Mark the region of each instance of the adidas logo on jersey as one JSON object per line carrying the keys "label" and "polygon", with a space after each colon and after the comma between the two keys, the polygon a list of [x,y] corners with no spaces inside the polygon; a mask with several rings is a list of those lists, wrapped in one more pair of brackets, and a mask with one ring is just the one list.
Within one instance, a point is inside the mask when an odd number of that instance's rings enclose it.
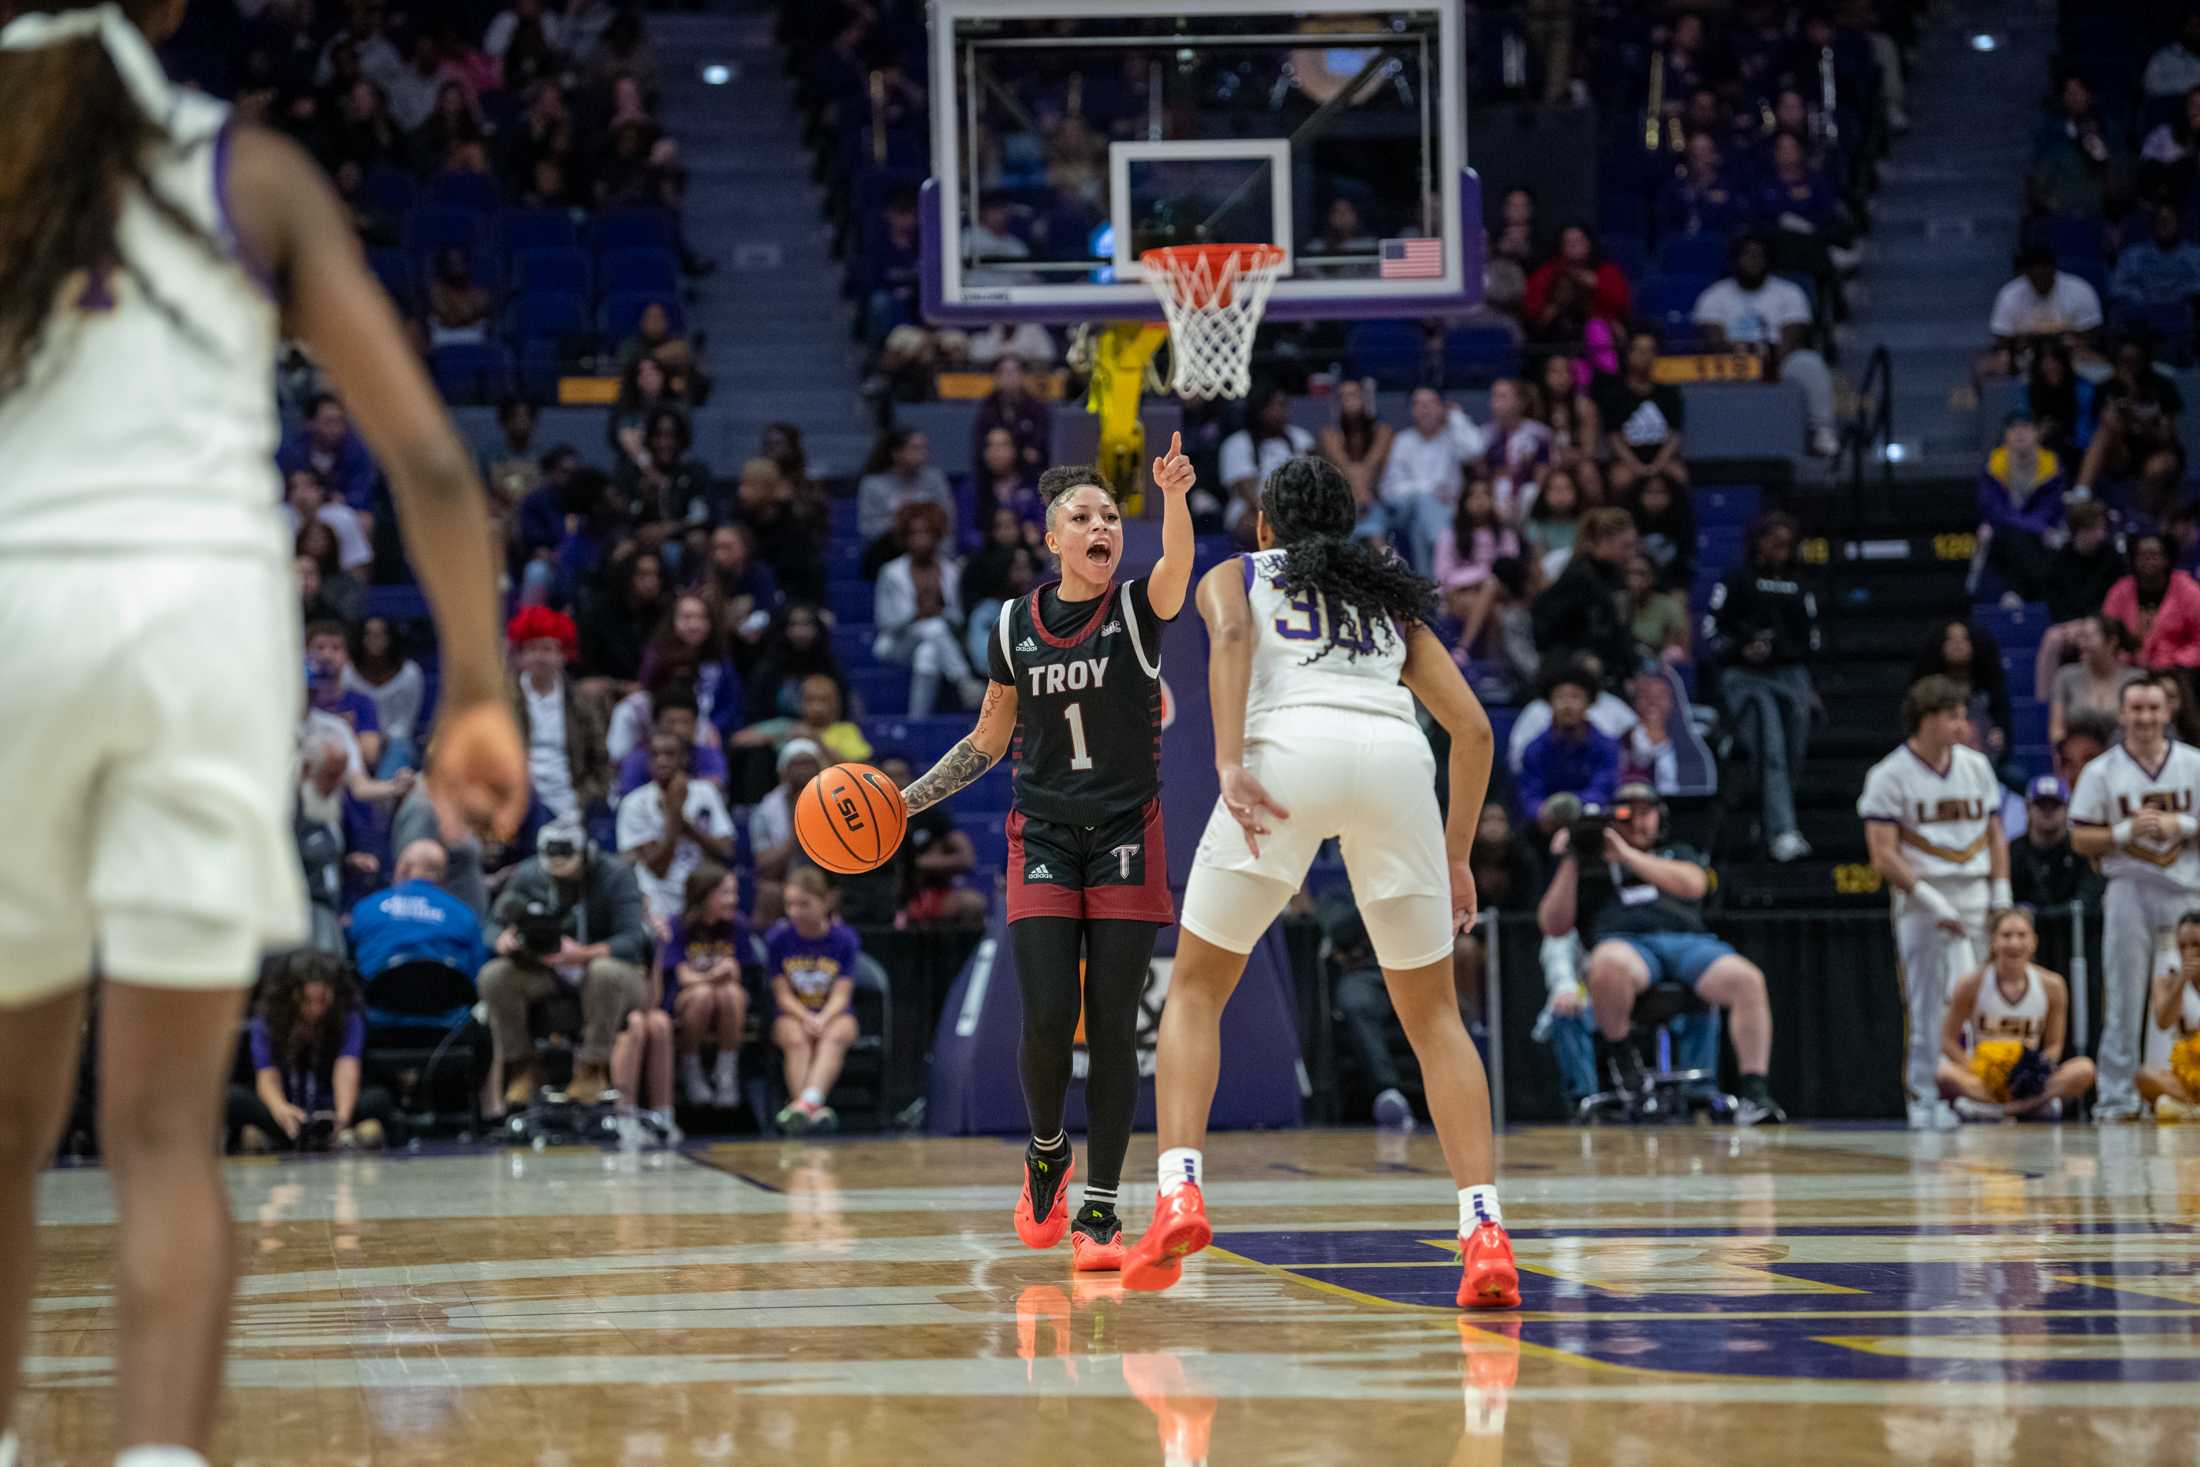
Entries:
{"label": "adidas logo on jersey", "polygon": [[1042,862],[1028,868],[1025,877],[1025,881],[1044,880],[1052,880],[1051,872],[1048,866]]}
{"label": "adidas logo on jersey", "polygon": [[1018,644],[1017,651],[1027,653],[1036,653],[1040,650],[1035,642],[1031,637],[1027,636]]}
{"label": "adidas logo on jersey", "polygon": [[1102,636],[1111,635],[1120,632],[1122,628],[1120,621],[1111,620],[1102,628]]}

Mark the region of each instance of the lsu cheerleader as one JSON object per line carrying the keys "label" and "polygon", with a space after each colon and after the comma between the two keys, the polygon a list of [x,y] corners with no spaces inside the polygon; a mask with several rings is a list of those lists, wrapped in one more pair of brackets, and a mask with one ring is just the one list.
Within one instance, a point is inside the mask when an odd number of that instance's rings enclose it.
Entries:
{"label": "lsu cheerleader", "polygon": [[[2094,1085],[2094,1064],[2083,1056],[2063,1060],[2069,1000],[2065,979],[2030,962],[2037,949],[2037,934],[2029,911],[2010,907],[1990,918],[1990,961],[1986,967],[1959,980],[1949,998],[1943,1028],[1937,1082],[1966,1120],[1997,1120],[2033,1114],[2060,1100],[2074,1102]],[[2200,918],[2195,918],[2195,955],[2200,958]]]}
{"label": "lsu cheerleader", "polygon": [[2200,909],[2180,916],[2175,931],[2180,964],[2159,974],[2152,987],[2150,1010],[2156,1027],[2174,1029],[2176,1036],[2166,1067],[2143,1067],[2136,1078],[2141,1097],[2153,1107],[2158,1121],[2187,1121],[2200,1119]]}

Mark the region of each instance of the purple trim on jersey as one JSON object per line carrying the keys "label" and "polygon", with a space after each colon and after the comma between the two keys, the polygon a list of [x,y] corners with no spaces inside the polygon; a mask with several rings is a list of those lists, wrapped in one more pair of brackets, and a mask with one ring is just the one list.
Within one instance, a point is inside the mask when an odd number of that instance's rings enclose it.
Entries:
{"label": "purple trim on jersey", "polygon": [[245,272],[272,301],[280,301],[274,273],[253,255],[237,228],[230,204],[229,181],[230,149],[236,123],[233,116],[225,122],[214,138],[214,197],[224,242]]}
{"label": "purple trim on jersey", "polygon": [[[1044,622],[1041,605],[1041,595],[1046,586],[1035,587],[1031,593],[1029,602],[1031,618],[1038,635],[1049,645],[1058,648],[1074,647],[1089,639],[1102,624],[1107,614],[1115,605],[1118,587],[1112,582],[1098,601],[1095,611],[1085,625],[1072,636],[1066,639],[1057,636],[1050,631]],[[1045,584],[1059,586],[1059,581]]]}
{"label": "purple trim on jersey", "polygon": [[1255,579],[1255,569],[1251,553],[1240,553],[1239,558],[1242,564],[1245,589],[1249,592],[1253,587]]}
{"label": "purple trim on jersey", "polygon": [[2175,739],[2166,739],[2163,757],[2157,766],[2150,769],[2134,754],[2130,751],[2128,744],[2118,743],[2115,748],[2122,753],[2151,780],[2159,779],[2165,770],[2176,746]]}
{"label": "purple trim on jersey", "polygon": [[1906,740],[1903,747],[1912,756],[1915,761],[1930,772],[1938,779],[1945,780],[1951,775],[1956,762],[1954,746],[1949,749],[1946,769],[1936,769]]}

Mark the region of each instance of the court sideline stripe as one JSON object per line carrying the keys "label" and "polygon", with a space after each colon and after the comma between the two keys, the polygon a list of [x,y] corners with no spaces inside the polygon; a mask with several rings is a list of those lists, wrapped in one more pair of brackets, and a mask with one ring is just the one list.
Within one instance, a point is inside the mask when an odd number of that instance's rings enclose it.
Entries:
{"label": "court sideline stripe", "polygon": [[783,1189],[758,1177],[722,1163],[697,1150],[681,1147],[678,1154],[692,1163],[734,1179],[772,1195],[784,1195]]}

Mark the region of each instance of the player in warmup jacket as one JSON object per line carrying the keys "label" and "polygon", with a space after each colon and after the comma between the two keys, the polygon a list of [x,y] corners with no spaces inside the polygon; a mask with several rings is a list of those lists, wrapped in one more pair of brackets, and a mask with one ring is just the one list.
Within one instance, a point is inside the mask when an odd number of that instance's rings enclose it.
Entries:
{"label": "player in warmup jacket", "polygon": [[2023,908],[1998,909],[1992,919],[1991,960],[1983,969],[1960,978],[1950,995],[1942,1030],[1938,1080],[1966,1119],[1995,1120],[2032,1114],[2057,1101],[2075,1102],[2094,1084],[2094,1064],[2082,1056],[2062,1059],[2067,1034],[2068,988],[2062,976],[2032,964],[2038,938],[2031,914]]}
{"label": "player in warmup jacket", "polygon": [[0,464],[0,688],[6,688],[0,767],[9,824],[0,870],[0,1342],[0,1463],[16,1456],[10,1422],[34,1264],[32,1191],[73,1097],[93,952],[101,979],[100,1129],[121,1215],[114,1276],[121,1463],[200,1464],[213,1435],[235,1254],[215,1144],[225,1081],[260,954],[307,937],[305,894],[290,826],[303,661],[290,547],[280,525],[273,362],[285,334],[304,339],[336,382],[388,476],[441,640],[445,687],[430,785],[452,839],[466,823],[510,834],[526,798],[526,756],[503,696],[486,501],[476,474],[327,181],[297,145],[169,82],[150,44],[181,23],[182,0],[15,3],[0,14]]}
{"label": "player in warmup jacket", "polygon": [[2180,963],[2157,974],[2151,996],[2152,1018],[2157,1027],[2174,1030],[2175,1036],[2167,1066],[2141,1068],[2136,1081],[2141,1097],[2154,1106],[2157,1121],[2187,1121],[2200,1119],[2200,911],[2189,911],[2178,919],[2175,934]]}
{"label": "player in warmup jacket", "polygon": [[1986,915],[2011,906],[2008,847],[1998,814],[2002,789],[1987,757],[1968,746],[1967,688],[1949,678],[1936,676],[1920,679],[1905,695],[1903,710],[1908,739],[1869,771],[1856,809],[1865,823],[1871,863],[1890,888],[1898,964],[1908,1011],[1908,1048],[1905,1075],[1911,1129],[1948,1129],[1957,1123],[1956,1113],[1941,1096],[1942,1023],[1952,985],[1978,968],[1987,949]]}
{"label": "player in warmup jacket", "polygon": [[2142,1016],[2153,987],[2159,942],[2200,899],[2200,852],[2194,845],[2200,830],[2200,751],[2168,736],[2168,699],[2158,682],[2127,683],[2120,694],[2121,743],[2084,766],[2071,801],[2071,845],[2078,855],[2099,860],[2107,887],[2102,901],[2104,1017],[2097,1053],[2099,1077],[2095,1120],[2126,1121],[2139,1116],[2136,1077]]}
{"label": "player in warmup jacket", "polygon": [[[1518,1277],[1493,1186],[1492,1116],[1484,1068],[1461,1020],[1452,974],[1454,934],[1475,920],[1475,895],[1469,861],[1493,757],[1492,725],[1429,624],[1436,588],[1388,551],[1354,540],[1354,497],[1339,469],[1311,456],[1280,465],[1261,488],[1256,532],[1261,551],[1218,565],[1201,580],[1198,604],[1213,637],[1209,676],[1220,790],[1189,879],[1156,1063],[1160,1193],[1153,1223],[1124,1260],[1126,1287],[1163,1290],[1179,1279],[1181,1258],[1212,1241],[1202,1195],[1202,1147],[1220,1067],[1220,1018],[1253,946],[1299,888],[1323,840],[1337,836],[1363,922],[1423,1075],[1430,1111],[1460,1196],[1461,1307],[1517,1307]],[[1451,735],[1448,816],[1437,808],[1434,754],[1416,719],[1416,697]]]}
{"label": "player in warmup jacket", "polygon": [[[1147,577],[1116,582],[1124,547],[1120,511],[1096,468],[1051,468],[1040,479],[1048,545],[1062,577],[1004,604],[988,655],[990,684],[974,731],[903,792],[912,816],[982,776],[1016,742],[1015,806],[1008,819],[1007,914],[1022,1002],[1019,1073],[1033,1134],[1014,1220],[1018,1236],[1031,1248],[1053,1247],[1068,1227],[1078,1269],[1120,1268],[1124,1246],[1115,1204],[1139,1090],[1135,1029],[1158,929],[1174,920],[1159,800],[1160,635],[1183,608],[1195,551],[1187,497],[1196,477],[1177,437],[1152,471],[1164,499],[1162,556]],[[1073,1162],[1063,1126],[1081,1005],[1087,1049],[1087,1181],[1072,1229],[1065,1196]]]}

